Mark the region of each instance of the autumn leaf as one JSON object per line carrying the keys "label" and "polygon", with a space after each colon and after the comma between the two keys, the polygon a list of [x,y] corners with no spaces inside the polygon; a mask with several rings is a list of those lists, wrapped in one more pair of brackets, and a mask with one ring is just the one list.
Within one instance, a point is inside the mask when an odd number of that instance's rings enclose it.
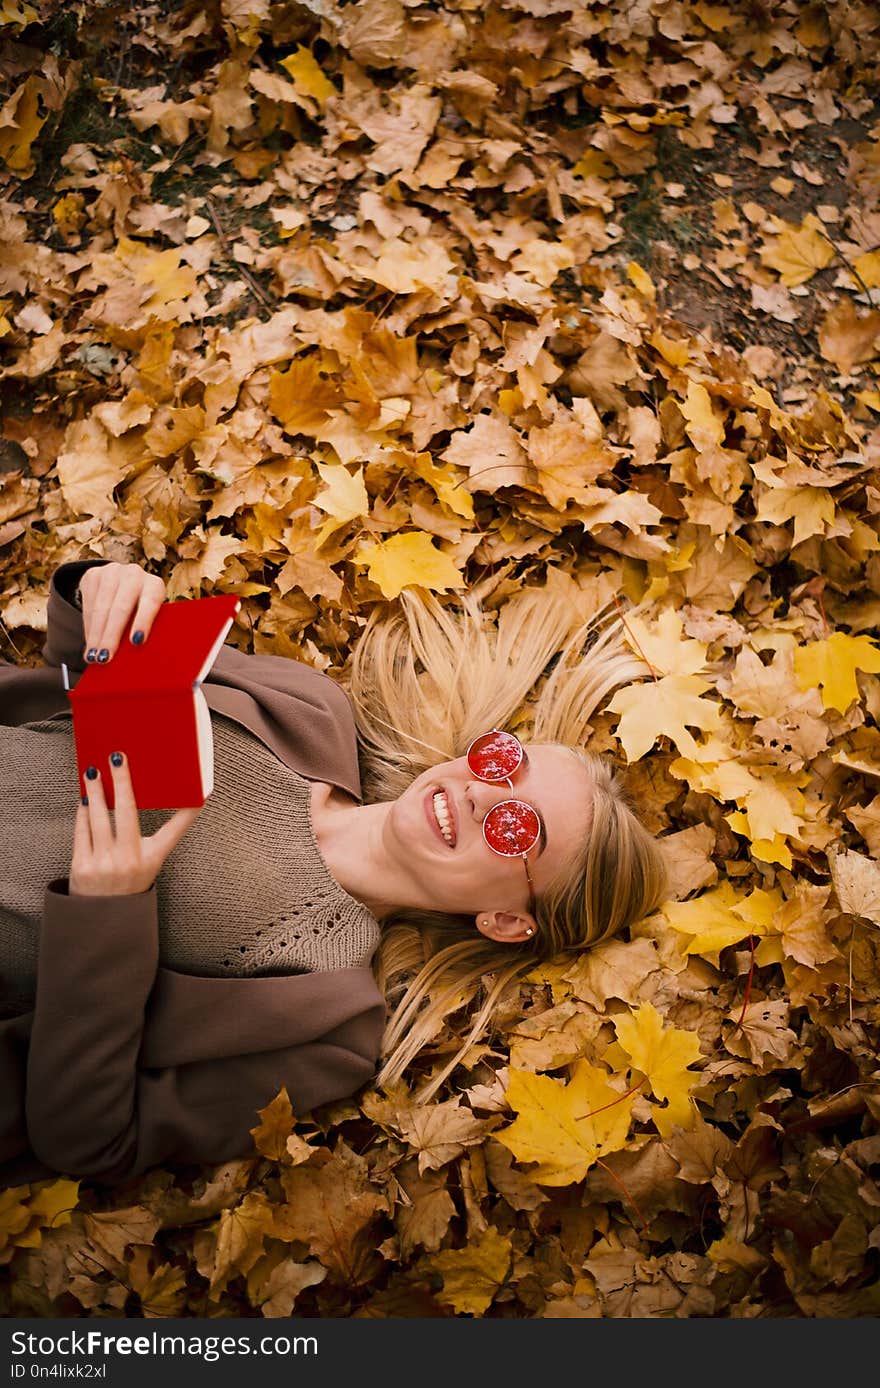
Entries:
{"label": "autumn leaf", "polygon": [[379,587],[386,598],[393,599],[406,587],[419,586],[435,592],[443,592],[463,587],[463,577],[449,556],[435,547],[431,536],[421,531],[393,536],[387,540],[361,546],[357,553],[358,562],[366,565],[369,577]]}
{"label": "autumn leaf", "polygon": [[310,1163],[282,1169],[281,1178],[286,1201],[274,1206],[273,1237],[307,1244],[310,1254],[346,1285],[367,1281],[375,1265],[375,1243],[370,1236],[378,1218],[388,1210],[388,1197],[370,1182],[368,1164],[340,1140],[332,1154],[324,1147]]}
{"label": "autumn leaf", "polygon": [[797,649],[794,654],[794,667],[799,688],[803,691],[812,688],[819,688],[824,708],[835,708],[840,713],[846,713],[852,702],[860,697],[855,671],[880,672],[880,648],[867,636],[852,636],[843,632],[833,632],[829,639],[812,642]]}
{"label": "autumn leaf", "polygon": [[9,1263],[15,1248],[40,1248],[44,1233],[68,1224],[79,1199],[80,1182],[62,1179],[8,1187],[0,1193],[0,1264]]}
{"label": "autumn leaf", "polygon": [[779,235],[766,242],[761,251],[761,259],[763,263],[778,271],[783,283],[789,287],[801,285],[819,271],[831,264],[835,257],[835,250],[824,233],[820,220],[810,212],[799,225],[780,220],[782,229]]}
{"label": "autumn leaf", "polygon": [[271,372],[269,383],[269,403],[271,411],[290,433],[308,433],[328,420],[331,411],[340,407],[344,402],[344,395],[322,370],[321,358],[313,354],[292,360],[287,372]]}
{"label": "autumn leaf", "polygon": [[488,1309],[507,1276],[513,1254],[512,1239],[490,1226],[480,1238],[461,1249],[443,1251],[426,1260],[425,1269],[442,1279],[442,1287],[434,1293],[442,1303],[449,1306],[459,1315],[482,1316]]}
{"label": "autumn leaf", "polygon": [[696,1115],[690,1100],[690,1091],[698,1077],[687,1070],[701,1055],[699,1039],[694,1033],[671,1026],[664,1027],[661,1016],[651,1003],[645,1003],[630,1015],[617,1017],[614,1024],[619,1043],[628,1056],[634,1069],[646,1077],[650,1089],[658,1099],[666,1100],[666,1107],[653,1106],[652,1117],[662,1136],[669,1136],[675,1126],[690,1127]]}
{"label": "autumn leaf", "polygon": [[369,499],[365,488],[362,468],[351,474],[342,464],[328,464],[316,463],[315,467],[325,488],[315,496],[314,504],[330,516],[315,536],[315,548],[320,548],[330,536],[350,521],[366,515],[369,509]]}
{"label": "autumn leaf", "polygon": [[528,484],[533,474],[528,465],[528,457],[519,436],[506,420],[498,416],[480,414],[470,429],[455,432],[441,456],[447,462],[466,469],[469,475],[469,490],[493,493],[502,487]]}
{"label": "autumn leaf", "polygon": [[[575,1063],[569,1084],[547,1076],[511,1069],[507,1092],[507,1104],[519,1114],[512,1124],[493,1133],[494,1138],[510,1149],[518,1161],[538,1163],[529,1174],[536,1183],[549,1186],[567,1185],[580,1180],[604,1153],[618,1150],[624,1145],[629,1127],[632,1102],[631,1097],[624,1098],[607,1083],[607,1072],[582,1059]],[[593,1118],[584,1116],[600,1109]]]}
{"label": "autumn leaf", "polygon": [[420,1174],[411,1161],[396,1169],[396,1178],[400,1184],[403,1196],[397,1207],[395,1218],[401,1241],[401,1256],[406,1259],[417,1247],[432,1252],[438,1249],[456,1212],[455,1205],[447,1188],[445,1174],[441,1171],[426,1171]]}
{"label": "autumn leaf", "polygon": [[698,746],[688,729],[692,727],[710,732],[718,729],[722,723],[718,706],[701,696],[711,688],[707,681],[695,675],[675,675],[662,677],[644,686],[634,686],[619,690],[607,704],[608,709],[621,715],[616,734],[630,762],[635,762],[653,747],[659,736],[667,736],[685,756],[698,757]]}
{"label": "autumn leaf", "polygon": [[880,927],[880,865],[872,859],[853,850],[844,849],[827,855],[835,891],[841,911],[864,918]]}
{"label": "autumn leaf", "polygon": [[456,1100],[427,1107],[418,1106],[402,1116],[400,1130],[414,1152],[418,1152],[419,1174],[440,1167],[483,1139],[487,1131],[484,1124]]}
{"label": "autumn leaf", "polygon": [[292,80],[294,86],[301,97],[310,98],[318,109],[322,109],[328,97],[337,95],[337,89],[326,76],[316,60],[311,50],[298,44],[294,52],[281,61],[281,65]]}
{"label": "autumn leaf", "polygon": [[[757,936],[767,933],[771,923],[754,919],[746,920],[738,910],[744,902],[730,882],[723,882],[713,889],[686,901],[664,903],[660,910],[671,926],[685,937],[684,947],[687,954],[700,954],[718,966],[720,951],[741,942],[750,934]],[[777,904],[782,905],[781,894],[776,893]]]}
{"label": "autumn leaf", "polygon": [[274,1232],[275,1218],[274,1209],[263,1192],[248,1192],[237,1207],[222,1212],[216,1230],[215,1241],[210,1268],[210,1294],[215,1298],[225,1289],[230,1279],[242,1273],[247,1273],[262,1254],[266,1237]]}
{"label": "autumn leaf", "polygon": [[725,431],[723,422],[714,412],[709,394],[704,386],[693,381],[688,381],[687,397],[680,407],[687,422],[687,432],[699,451],[720,447],[723,442]]}
{"label": "autumn leaf", "polygon": [[821,355],[841,372],[851,372],[854,366],[869,362],[880,355],[880,311],[873,310],[861,315],[849,299],[843,299],[829,310],[818,329],[818,338]]}

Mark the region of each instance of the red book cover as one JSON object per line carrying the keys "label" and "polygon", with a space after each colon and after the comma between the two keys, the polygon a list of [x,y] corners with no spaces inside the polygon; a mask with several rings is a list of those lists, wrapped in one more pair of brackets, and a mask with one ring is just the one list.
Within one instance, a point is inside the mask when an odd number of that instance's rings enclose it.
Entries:
{"label": "red book cover", "polygon": [[139,809],[171,809],[202,806],[213,788],[213,742],[209,707],[200,686],[217,656],[242,601],[232,594],[164,602],[145,641],[137,646],[129,641],[130,621],[115,653],[105,665],[88,664],[73,689],[68,686],[81,795],[90,793],[85,771],[91,764],[99,769],[108,807],[115,808],[109,754],[118,749],[128,758],[135,800]]}

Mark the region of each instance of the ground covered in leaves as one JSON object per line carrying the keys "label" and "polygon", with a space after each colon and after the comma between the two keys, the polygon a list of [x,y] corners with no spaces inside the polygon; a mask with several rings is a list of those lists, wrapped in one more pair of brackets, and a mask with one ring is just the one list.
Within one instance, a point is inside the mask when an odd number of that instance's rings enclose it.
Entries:
{"label": "ground covered in leaves", "polygon": [[655,676],[618,695],[595,721],[590,746],[615,758],[670,855],[674,897],[627,938],[533,975],[430,1105],[411,1091],[454,1046],[456,1017],[397,1092],[368,1091],[302,1118],[280,1097],[256,1119],[254,1156],[213,1170],[159,1170],[114,1191],[59,1180],[0,1194],[0,1310],[35,1316],[855,1317],[880,1315],[878,984],[880,980],[880,645],[873,636],[880,612],[880,15],[871,3],[674,0],[398,0],[104,4],[1,0],[0,285],[2,656],[38,663],[52,569],[88,553],[147,564],[177,596],[234,590],[244,601],[230,639],[242,648],[308,660],[344,679],[348,653],[370,610],[414,583],[447,596],[492,573],[498,602],[524,584],[557,583],[561,600],[619,593],[652,601],[629,635]]}

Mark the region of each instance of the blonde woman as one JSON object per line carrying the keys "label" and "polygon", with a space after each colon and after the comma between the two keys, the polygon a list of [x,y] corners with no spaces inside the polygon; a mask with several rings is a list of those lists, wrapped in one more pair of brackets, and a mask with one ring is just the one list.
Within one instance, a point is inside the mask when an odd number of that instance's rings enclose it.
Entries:
{"label": "blonde woman", "polygon": [[[75,681],[87,660],[111,661],[121,639],[147,641],[165,586],[139,566],[98,560],[61,565],[52,576],[43,666],[27,669],[0,662],[0,754],[6,769],[0,852],[0,1174],[6,1185],[56,1171],[114,1183],[160,1163],[221,1161],[250,1152],[256,1113],[285,1085],[298,1116],[369,1082],[392,1083],[439,1032],[444,1018],[483,985],[463,1043],[419,1091],[430,1098],[488,1022],[503,990],[537,961],[579,951],[630,926],[664,900],[666,876],[659,844],[643,827],[605,759],[582,750],[590,717],[615,687],[649,672],[623,645],[618,621],[580,623],[544,590],[527,589],[492,616],[474,593],[448,608],[425,595],[404,594],[398,606],[375,611],[357,642],[346,685],[299,662],[222,647],[204,683],[215,743],[215,788],[201,810],[138,811],[122,746],[111,762],[116,808],[110,818],[98,774],[78,785],[69,706],[58,669],[63,661]],[[529,704],[531,730],[520,739],[510,725]]]}

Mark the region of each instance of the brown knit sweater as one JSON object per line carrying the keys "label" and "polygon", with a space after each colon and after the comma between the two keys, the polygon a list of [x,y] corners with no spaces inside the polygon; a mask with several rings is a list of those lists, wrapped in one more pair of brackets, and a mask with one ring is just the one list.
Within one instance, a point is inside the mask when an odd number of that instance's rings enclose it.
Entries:
{"label": "brown knit sweater", "polygon": [[[214,788],[200,814],[166,860],[157,880],[161,964],[178,972],[214,976],[289,974],[368,965],[379,939],[379,924],[369,910],[349,895],[330,874],[320,854],[310,819],[310,782],[285,765],[261,741],[233,720],[212,710],[214,745]],[[0,997],[32,997],[35,983],[38,935],[46,882],[69,874],[77,799],[77,775],[71,718],[64,716],[14,727],[0,726]],[[153,834],[174,811],[140,811],[141,833]]]}

